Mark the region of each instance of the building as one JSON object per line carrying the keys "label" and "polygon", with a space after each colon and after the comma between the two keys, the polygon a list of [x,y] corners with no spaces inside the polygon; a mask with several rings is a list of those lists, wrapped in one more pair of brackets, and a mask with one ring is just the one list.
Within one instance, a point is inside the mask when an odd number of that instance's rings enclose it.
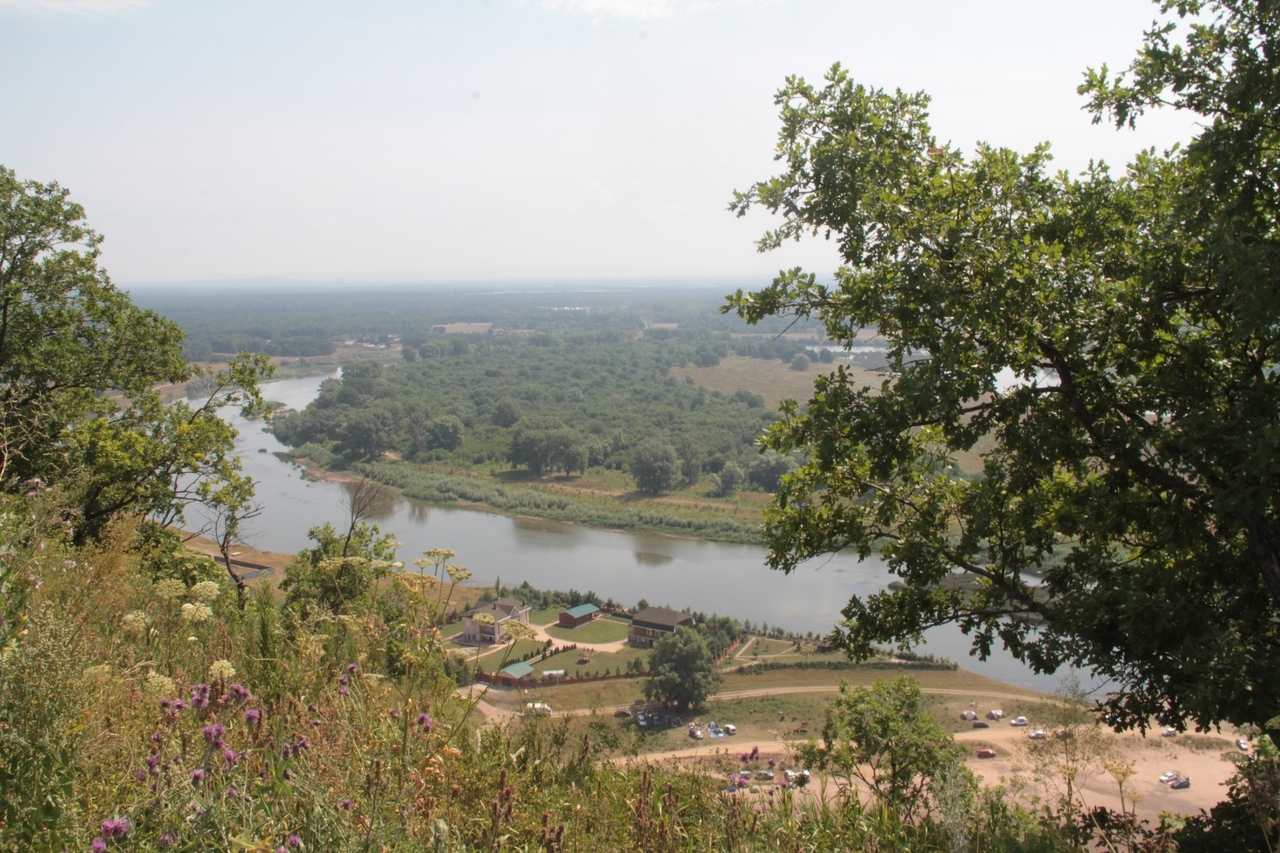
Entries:
{"label": "building", "polygon": [[632,645],[643,646],[651,646],[665,635],[674,633],[677,627],[682,626],[694,627],[694,618],[689,614],[676,611],[663,607],[648,607],[636,614],[633,618],[628,640]]}
{"label": "building", "polygon": [[487,602],[463,614],[463,626],[462,638],[463,642],[480,643],[505,643],[512,640],[504,625],[512,620],[528,625],[530,608],[516,598],[505,598],[494,602]]}
{"label": "building", "polygon": [[589,603],[585,603],[561,611],[559,615],[559,626],[573,628],[591,622],[602,613],[596,605]]}
{"label": "building", "polygon": [[493,683],[501,686],[516,687],[533,675],[533,667],[525,662],[518,662],[509,665],[496,673],[493,679]]}

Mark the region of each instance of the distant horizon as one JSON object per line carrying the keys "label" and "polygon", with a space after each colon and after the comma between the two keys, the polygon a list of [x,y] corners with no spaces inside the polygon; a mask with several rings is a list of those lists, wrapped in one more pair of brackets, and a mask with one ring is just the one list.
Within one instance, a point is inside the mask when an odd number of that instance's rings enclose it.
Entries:
{"label": "distant horizon", "polygon": [[417,288],[434,289],[454,288],[467,289],[502,286],[520,290],[537,290],[551,287],[570,290],[681,287],[714,289],[722,283],[769,283],[773,277],[748,274],[633,275],[569,275],[485,276],[478,273],[467,275],[391,278],[365,277],[318,278],[268,275],[237,277],[128,282],[112,281],[118,289],[128,292],[153,289],[237,289],[256,288],[268,291],[281,291],[305,288],[337,291],[361,289],[400,290]]}

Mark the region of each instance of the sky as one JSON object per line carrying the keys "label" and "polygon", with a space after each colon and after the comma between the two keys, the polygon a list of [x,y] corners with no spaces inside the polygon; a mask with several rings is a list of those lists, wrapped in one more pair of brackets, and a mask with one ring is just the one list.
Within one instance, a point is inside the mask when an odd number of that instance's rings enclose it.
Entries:
{"label": "sky", "polygon": [[1126,67],[1159,9],[1144,0],[707,0],[217,0],[0,0],[0,162],[24,180],[57,181],[85,206],[90,225],[106,237],[101,262],[119,285],[268,277],[349,282],[677,277],[768,277],[794,265],[829,273],[839,262],[831,245],[816,237],[761,256],[753,244],[773,223],[764,210],[739,219],[725,210],[733,192],[778,172],[773,156],[779,124],[773,94],[790,74],[816,82],[835,61],[869,86],[928,91],[936,137],[971,152],[977,140],[1022,151],[1049,140],[1058,167],[1077,172],[1095,158],[1120,166],[1142,147],[1164,148],[1194,132],[1193,116],[1172,114],[1145,117],[1136,132],[1093,125],[1076,90],[1087,67]]}

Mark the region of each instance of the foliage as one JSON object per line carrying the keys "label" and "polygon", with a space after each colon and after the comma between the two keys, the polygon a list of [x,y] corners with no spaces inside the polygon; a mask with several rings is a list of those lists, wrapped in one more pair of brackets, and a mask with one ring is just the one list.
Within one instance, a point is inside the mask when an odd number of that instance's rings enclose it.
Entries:
{"label": "foliage", "polygon": [[650,676],[645,685],[645,698],[674,705],[682,711],[700,707],[715,693],[720,679],[714,668],[715,660],[705,637],[697,629],[680,625],[674,632],[663,637],[655,643],[649,657]]}
{"label": "foliage", "polygon": [[905,821],[929,809],[933,786],[944,773],[953,773],[963,757],[963,751],[936,719],[923,708],[919,683],[905,675],[888,681],[881,678],[868,687],[850,688],[847,682],[841,683],[840,694],[828,709],[821,745],[810,742],[803,755],[812,765],[828,768],[839,785],[844,798],[856,797],[855,780],[861,782],[884,805]]}
{"label": "foliage", "polygon": [[[881,549],[901,588],[850,601],[840,633],[855,655],[867,655],[873,643],[916,639],[930,625],[957,620],[982,656],[997,641],[1041,673],[1066,664],[1092,668],[1119,688],[1102,703],[1111,725],[1265,723],[1280,705],[1280,655],[1259,652],[1280,644],[1280,500],[1274,461],[1280,454],[1276,265],[1280,116],[1272,58],[1280,51],[1280,8],[1250,0],[1164,4],[1189,21],[1183,46],[1174,20],[1154,27],[1127,78],[1094,71],[1084,86],[1095,114],[1129,123],[1145,108],[1166,105],[1204,115],[1207,123],[1186,148],[1140,154],[1122,177],[1095,163],[1079,177],[1050,173],[1047,145],[1023,155],[979,144],[971,158],[937,143],[928,123],[926,95],[868,89],[836,65],[819,88],[792,77],[779,93],[781,174],[735,195],[739,215],[758,205],[784,216],[760,242],[762,251],[806,234],[824,233],[838,245],[844,264],[831,285],[794,269],[760,292],[733,296],[730,307],[750,321],[789,314],[822,321],[829,339],[848,345],[868,326],[886,340],[892,372],[877,389],[858,389],[844,369],[818,379],[808,408],[789,405],[765,442],[780,453],[809,453],[808,462],[786,478],[767,521],[772,566],[788,571],[816,553]],[[968,482],[951,474],[958,453],[981,452],[984,475]],[[975,579],[968,586],[942,583],[961,571]]]}
{"label": "foliage", "polygon": [[179,519],[188,501],[216,502],[222,484],[244,480],[232,451],[234,433],[215,413],[223,405],[237,405],[250,412],[262,408],[256,383],[271,371],[264,359],[245,358],[222,372],[195,371],[209,390],[201,404],[163,405],[153,385],[186,381],[193,371],[182,355],[182,334],[176,325],[136,306],[114,286],[98,264],[101,237],[85,225],[83,208],[55,183],[19,182],[13,171],[0,167],[0,489],[16,495],[32,480],[56,484],[75,500],[64,499],[82,538],[97,536],[111,520],[123,514],[153,514],[165,520]]}
{"label": "foliage", "polygon": [[632,452],[631,471],[640,492],[659,493],[673,491],[681,473],[681,462],[676,449],[669,444],[651,440],[638,445]]}
{"label": "foliage", "polygon": [[382,534],[377,526],[353,521],[347,532],[342,534],[328,522],[310,529],[307,536],[316,545],[297,554],[285,569],[285,577],[279,587],[286,593],[285,606],[299,608],[304,614],[317,606],[335,614],[345,613],[364,605],[376,579],[385,576],[393,566],[395,544],[392,536]]}

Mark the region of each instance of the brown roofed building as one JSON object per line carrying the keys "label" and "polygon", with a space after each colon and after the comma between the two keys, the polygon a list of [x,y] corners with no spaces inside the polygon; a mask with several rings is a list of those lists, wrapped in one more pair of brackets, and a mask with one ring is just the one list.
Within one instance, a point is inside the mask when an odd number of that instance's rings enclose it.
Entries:
{"label": "brown roofed building", "polygon": [[674,633],[677,627],[686,626],[693,627],[695,623],[691,615],[663,607],[648,607],[634,615],[628,638],[629,643],[640,646],[651,646],[665,635]]}

